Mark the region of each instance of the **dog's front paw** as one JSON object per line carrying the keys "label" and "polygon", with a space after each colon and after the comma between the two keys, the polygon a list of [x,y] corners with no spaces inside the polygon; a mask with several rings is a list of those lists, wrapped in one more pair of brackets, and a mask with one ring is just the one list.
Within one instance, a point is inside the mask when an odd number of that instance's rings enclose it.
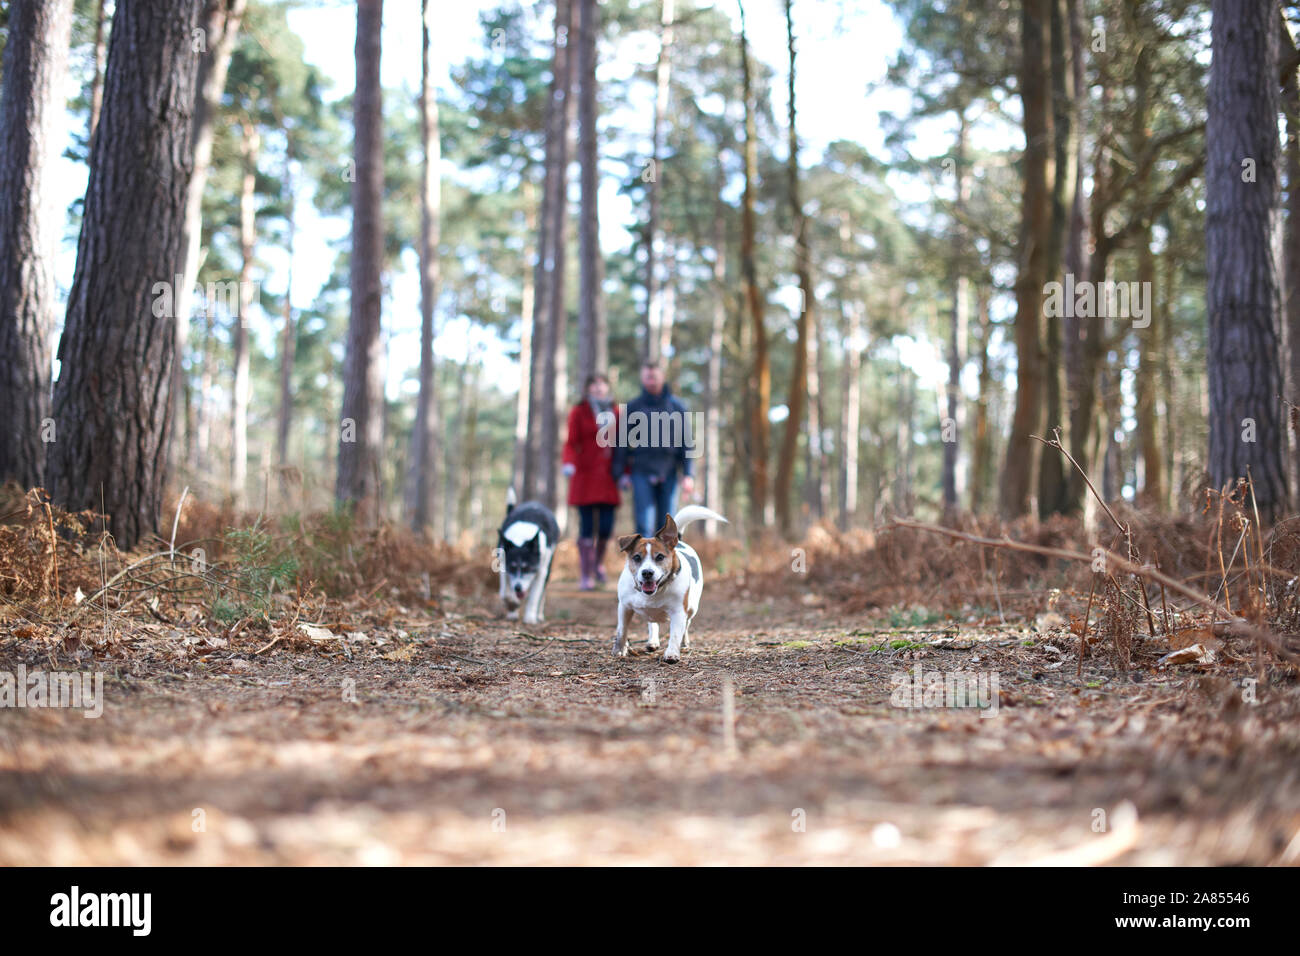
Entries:
{"label": "dog's front paw", "polygon": [[623,658],[628,656],[628,645],[625,639],[615,637],[613,644],[613,655],[618,658]]}
{"label": "dog's front paw", "polygon": [[646,641],[646,650],[650,652],[654,652],[658,650],[660,646],[660,643],[658,639],[654,639]]}
{"label": "dog's front paw", "polygon": [[671,664],[677,664],[680,660],[680,654],[669,651],[665,651],[662,660],[664,663]]}

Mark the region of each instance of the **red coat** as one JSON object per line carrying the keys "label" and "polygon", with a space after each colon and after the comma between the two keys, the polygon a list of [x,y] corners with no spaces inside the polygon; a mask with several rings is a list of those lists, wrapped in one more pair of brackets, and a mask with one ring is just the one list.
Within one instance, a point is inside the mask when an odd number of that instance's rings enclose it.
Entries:
{"label": "red coat", "polygon": [[617,438],[617,406],[610,408],[615,422],[608,433],[612,443],[603,448],[597,441],[598,427],[595,414],[589,402],[585,399],[573,407],[569,415],[567,437],[563,451],[562,463],[574,465],[576,471],[569,480],[568,504],[574,506],[604,504],[617,506],[620,502],[619,491],[611,471],[614,451],[613,443]]}

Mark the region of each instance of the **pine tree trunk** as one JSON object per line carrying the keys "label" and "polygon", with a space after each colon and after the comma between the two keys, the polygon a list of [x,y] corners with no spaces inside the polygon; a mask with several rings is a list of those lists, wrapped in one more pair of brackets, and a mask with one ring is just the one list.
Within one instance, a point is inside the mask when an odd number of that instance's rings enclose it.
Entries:
{"label": "pine tree trunk", "polygon": [[826,466],[824,442],[825,414],[822,391],[824,350],[821,339],[820,310],[813,310],[809,318],[807,396],[808,435],[806,445],[806,470],[805,497],[811,521],[815,523],[823,519],[830,496],[828,470]]}
{"label": "pine tree trunk", "polygon": [[[1077,186],[1077,132],[1073,123],[1076,112],[1075,75],[1072,62],[1074,52],[1070,36],[1070,13],[1065,0],[1050,0],[1051,82],[1053,110],[1053,179],[1046,271],[1047,281],[1063,281],[1062,267]],[[1045,386],[1045,428],[1049,436],[1058,428],[1067,448],[1069,440],[1069,423],[1065,405],[1066,364],[1063,347],[1063,319],[1059,314],[1045,316],[1044,382]],[[1038,485],[1039,514],[1044,517],[1065,511],[1068,505],[1068,478],[1064,457],[1054,450],[1042,449]]]}
{"label": "pine tree trunk", "polygon": [[989,425],[992,382],[992,372],[990,364],[990,341],[992,326],[989,314],[989,293],[987,284],[980,284],[976,292],[977,304],[976,313],[980,334],[978,393],[974,410],[973,442],[970,487],[970,510],[976,515],[983,513],[987,492],[992,485],[993,459],[993,438]]}
{"label": "pine tree trunk", "polygon": [[511,487],[518,492],[525,487],[524,474],[527,446],[535,315],[535,293],[533,257],[537,254],[530,237],[537,229],[535,186],[525,171],[521,185],[525,219],[525,244],[523,258],[524,266],[521,283],[520,381],[516,399]]}
{"label": "pine tree trunk", "polygon": [[87,143],[92,142],[102,109],[103,89],[103,77],[105,68],[107,51],[106,32],[106,0],[96,0],[96,24],[93,51],[93,70],[87,133]]}
{"label": "pine tree trunk", "polygon": [[578,382],[584,382],[597,371],[604,371],[608,361],[602,288],[603,264],[599,240],[598,189],[599,184],[597,118],[596,55],[599,15],[597,0],[579,0],[580,16],[578,53],[581,187],[579,322],[578,331]]}
{"label": "pine tree trunk", "polygon": [[42,484],[47,440],[58,439],[46,430],[50,407],[51,348],[58,294],[53,269],[60,211],[51,206],[47,184],[57,118],[64,108],[61,90],[66,71],[72,15],[72,0],[15,0],[9,11],[8,38],[4,53],[2,98],[0,102],[0,290],[0,481],[13,478],[26,488]]}
{"label": "pine tree trunk", "polygon": [[362,526],[372,524],[378,519],[384,407],[381,324],[383,235],[382,214],[383,168],[382,92],[380,82],[382,0],[359,0],[355,49],[356,85],[354,100],[354,150],[355,178],[352,184],[352,245],[350,269],[351,308],[344,371],[344,390],[340,428],[336,500],[353,506]]}
{"label": "pine tree trunk", "polygon": [[662,201],[660,180],[662,173],[664,126],[669,104],[672,47],[674,35],[675,0],[661,0],[660,15],[660,43],[656,67],[656,91],[652,135],[652,153],[648,184],[648,221],[646,233],[646,313],[644,322],[643,361],[658,362],[663,359],[663,315],[662,288],[658,273],[661,247],[660,224]]}
{"label": "pine tree trunk", "polygon": [[559,491],[562,485],[560,469],[561,422],[565,420],[569,401],[568,366],[567,256],[569,237],[570,207],[568,201],[569,162],[576,152],[574,78],[576,56],[572,52],[576,12],[573,7],[574,0],[568,0],[562,82],[563,93],[559,118],[557,160],[557,202],[552,206],[553,272],[548,288],[550,299],[544,358],[542,426],[539,465],[541,479],[540,500],[555,512],[561,531],[565,528],[567,510],[559,507]]}
{"label": "pine tree trunk", "polygon": [[1038,446],[1029,436],[1040,433],[1043,421],[1044,371],[1042,319],[1044,287],[1047,280],[1047,241],[1050,228],[1051,198],[1049,186],[1053,178],[1051,97],[1050,93],[1048,0],[1023,0],[1022,29],[1022,61],[1020,83],[1026,145],[1024,154],[1022,216],[1016,296],[1015,342],[1018,362],[1016,404],[1008,442],[1001,501],[1003,515],[1012,519],[1030,511],[1030,496],[1037,483]]}
{"label": "pine tree trunk", "polygon": [[243,165],[240,199],[240,225],[239,236],[241,259],[239,278],[239,308],[232,337],[234,344],[234,382],[231,405],[232,452],[230,476],[231,496],[236,512],[247,508],[247,425],[250,388],[249,322],[252,302],[252,274],[256,240],[255,191],[257,168],[260,151],[260,136],[250,120],[243,123],[242,153]]}
{"label": "pine tree trunk", "polygon": [[771,377],[764,317],[764,300],[758,284],[755,253],[756,232],[754,203],[757,186],[757,137],[749,49],[746,32],[743,3],[738,2],[741,18],[742,93],[745,113],[744,186],[742,213],[741,263],[750,320],[753,354],[751,388],[749,464],[750,486],[749,507],[751,526],[756,529],[770,523],[768,492],[768,459],[770,435],[769,411],[771,403]]}
{"label": "pine tree trunk", "polygon": [[1277,120],[1280,105],[1275,30],[1276,7],[1251,0],[1214,0],[1212,7],[1212,59],[1208,94],[1206,243],[1210,417],[1209,469],[1212,482],[1220,487],[1248,476],[1253,482],[1255,500],[1265,521],[1279,516],[1286,504],[1286,476],[1281,454],[1285,444],[1278,399],[1281,383],[1279,278],[1272,244],[1279,213],[1279,154]]}
{"label": "pine tree trunk", "polygon": [[[1074,182],[1069,224],[1064,253],[1064,272],[1077,280],[1087,276],[1089,268],[1087,247],[1088,215],[1085,194],[1085,147],[1083,105],[1086,99],[1086,81],[1082,0],[1067,0],[1068,31],[1071,53],[1072,85],[1075,92],[1071,121],[1075,131]],[[1072,454],[1080,461],[1075,435],[1080,415],[1080,397],[1085,375],[1085,326],[1074,309],[1070,309],[1063,321],[1062,360],[1065,366],[1066,402],[1062,412],[1068,427],[1064,435]],[[1066,474],[1063,500],[1059,509],[1066,512],[1077,509],[1080,504],[1074,491],[1079,476],[1072,470]]]}
{"label": "pine tree trunk", "polygon": [[70,510],[105,509],[118,546],[130,550],[158,527],[167,463],[167,443],[171,422],[175,323],[170,292],[172,278],[183,264],[186,200],[192,169],[192,143],[198,60],[178,37],[190,37],[200,23],[201,0],[137,0],[117,7],[107,61],[103,110],[92,149],[84,215],[64,332],[58,351],[62,371],[54,391],[53,414],[59,434],[49,454],[48,480],[53,499]]}
{"label": "pine tree trunk", "polygon": [[[176,372],[173,378],[173,404],[178,407],[185,403],[184,393],[188,391],[185,363],[189,346],[191,314],[194,290],[203,257],[202,242],[202,200],[211,164],[216,119],[224,89],[230,59],[246,7],[246,0],[203,0],[200,24],[203,47],[197,51],[199,60],[198,91],[194,112],[192,137],[193,169],[187,201],[184,229],[185,257],[177,288],[174,292],[176,303]],[[179,464],[181,443],[177,442],[173,434],[170,439],[169,463]]]}
{"label": "pine tree trunk", "polygon": [[432,15],[428,0],[422,0],[422,77],[420,101],[423,160],[421,172],[421,229],[419,250],[421,329],[419,386],[414,427],[411,438],[409,469],[406,484],[406,504],[411,528],[418,533],[427,533],[437,512],[437,471],[434,451],[438,445],[440,411],[436,389],[435,359],[433,345],[435,336],[434,313],[440,277],[439,249],[441,220],[440,163],[441,156],[439,117],[435,83],[432,76],[430,40]]}
{"label": "pine tree trunk", "polygon": [[841,390],[841,420],[840,517],[839,526],[842,531],[851,527],[856,517],[858,506],[860,414],[861,402],[861,358],[863,350],[858,343],[862,333],[862,321],[861,306],[857,300],[847,303],[847,316]]}
{"label": "pine tree trunk", "polygon": [[804,428],[807,405],[809,320],[815,303],[811,281],[806,217],[800,197],[795,89],[795,67],[796,57],[792,16],[792,0],[785,0],[788,61],[788,138],[787,181],[794,227],[795,253],[795,268],[800,282],[801,306],[797,321],[792,373],[787,400],[788,415],[785,422],[782,447],[777,468],[775,498],[778,520],[782,533],[788,537],[794,532],[792,506],[793,479],[800,435]]}
{"label": "pine tree trunk", "polygon": [[[1283,247],[1285,334],[1287,344],[1286,387],[1285,399],[1293,405],[1300,406],[1300,73],[1293,69],[1283,85],[1283,107],[1286,118],[1286,139],[1285,162],[1287,195]],[[1300,410],[1288,410],[1288,435],[1290,446],[1288,482],[1293,494],[1292,508],[1300,509],[1300,428]]]}
{"label": "pine tree trunk", "polygon": [[[965,107],[957,111],[958,131],[954,152],[955,196],[955,212],[952,238],[951,261],[953,302],[947,342],[948,381],[946,391],[946,421],[943,436],[942,482],[945,523],[954,523],[959,507],[958,467],[963,421],[960,379],[969,319],[969,282],[965,270],[967,240],[964,222],[970,187],[966,161],[968,124]],[[951,426],[951,437],[945,432]]]}
{"label": "pine tree trunk", "polygon": [[[710,335],[710,345],[704,404],[705,424],[704,500],[706,506],[720,513],[724,513],[722,486],[720,408],[722,392],[722,358],[727,315],[726,238],[725,208],[721,198],[715,198],[713,209],[713,258],[714,302]],[[717,534],[718,522],[710,518],[706,523],[706,534],[710,537]]]}
{"label": "pine tree trunk", "polygon": [[289,479],[289,446],[293,409],[293,377],[296,347],[296,326],[292,301],[294,254],[296,234],[296,187],[294,179],[292,147],[286,156],[285,173],[285,202],[287,226],[286,249],[288,266],[285,291],[282,306],[282,321],[276,439],[276,465],[279,476],[281,507],[289,508],[292,483]]}
{"label": "pine tree trunk", "polygon": [[547,105],[544,190],[539,241],[535,318],[533,326],[528,427],[522,498],[547,500],[555,490],[557,417],[555,408],[557,399],[556,378],[557,343],[564,343],[564,327],[556,327],[563,319],[565,285],[564,264],[567,235],[567,187],[569,131],[571,123],[571,62],[569,41],[572,22],[572,0],[557,0],[555,11],[551,95]]}

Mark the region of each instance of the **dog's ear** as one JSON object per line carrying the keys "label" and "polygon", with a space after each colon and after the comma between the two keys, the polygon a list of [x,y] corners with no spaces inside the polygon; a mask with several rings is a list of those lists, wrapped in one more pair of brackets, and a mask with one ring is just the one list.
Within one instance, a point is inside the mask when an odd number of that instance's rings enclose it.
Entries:
{"label": "dog's ear", "polygon": [[630,552],[641,539],[641,535],[634,533],[619,537],[616,541],[621,552]]}
{"label": "dog's ear", "polygon": [[680,539],[680,535],[676,523],[671,515],[666,515],[663,527],[656,533],[656,537],[659,539],[671,550],[675,548]]}

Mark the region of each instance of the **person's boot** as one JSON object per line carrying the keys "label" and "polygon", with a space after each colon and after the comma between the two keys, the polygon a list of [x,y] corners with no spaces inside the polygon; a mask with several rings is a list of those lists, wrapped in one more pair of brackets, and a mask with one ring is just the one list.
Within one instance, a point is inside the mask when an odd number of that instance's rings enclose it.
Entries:
{"label": "person's boot", "polygon": [[601,537],[596,540],[594,547],[593,560],[593,564],[595,579],[597,586],[604,586],[607,582],[607,576],[604,561],[606,549],[609,541],[609,537]]}
{"label": "person's boot", "polygon": [[580,590],[586,591],[592,590],[594,586],[593,582],[594,556],[595,551],[593,541],[589,539],[577,539],[580,562]]}

